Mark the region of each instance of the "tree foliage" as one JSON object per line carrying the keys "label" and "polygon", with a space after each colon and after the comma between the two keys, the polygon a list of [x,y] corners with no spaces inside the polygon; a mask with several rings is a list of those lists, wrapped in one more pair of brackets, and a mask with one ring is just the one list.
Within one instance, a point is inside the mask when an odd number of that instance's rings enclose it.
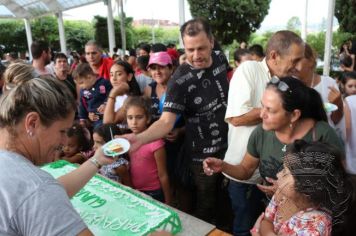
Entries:
{"label": "tree foliage", "polygon": [[70,20],[72,21],[64,21],[65,34],[66,36],[67,48],[74,50],[81,51],[82,51],[87,41],[94,38],[94,31],[93,27],[91,23],[86,21],[74,21]]}
{"label": "tree foliage", "polygon": [[352,33],[356,33],[356,13],[355,15],[356,9],[356,1],[354,0],[336,0],[335,5],[335,15],[339,22],[340,27],[339,25],[341,31]]}
{"label": "tree foliage", "polygon": [[0,48],[1,52],[0,53],[1,54],[5,52],[25,52],[27,48],[27,43],[24,22],[20,20],[1,20],[0,23],[0,45],[2,45]]}
{"label": "tree foliage", "polygon": [[211,25],[213,30],[213,34],[220,44],[226,45],[232,43],[234,39],[238,41],[247,41],[251,33],[256,31],[260,27],[261,23],[268,12],[270,0],[253,0],[255,1],[247,0],[188,0],[190,7],[191,13],[193,17],[201,17],[207,19]]}
{"label": "tree foliage", "polygon": [[[94,16],[94,36],[95,40],[101,44],[103,48],[109,48],[108,31],[107,23],[107,19],[106,17],[98,16]],[[134,20],[130,17],[126,17],[125,20],[126,43],[126,48],[131,48],[133,45],[133,39],[132,20]],[[116,46],[120,48],[122,47],[121,32],[120,26],[120,22],[118,19],[114,19],[115,38]]]}
{"label": "tree foliage", "polygon": [[154,29],[155,40],[156,44],[157,42],[165,44],[171,43],[178,44],[180,35],[179,34],[179,28],[177,27],[165,28],[160,27],[158,28],[154,28],[147,26],[141,26],[133,28],[134,34],[133,39],[134,45],[138,45],[143,42],[149,43],[153,43],[152,29],[153,31]]}
{"label": "tree foliage", "polygon": [[286,29],[292,31],[296,32],[299,31],[300,33],[301,23],[301,22],[299,18],[300,17],[294,16],[290,18],[287,22]]}
{"label": "tree foliage", "polygon": [[60,48],[59,37],[58,29],[58,25],[56,17],[52,16],[46,16],[44,17],[43,17],[31,20],[31,26],[32,36],[34,40],[42,40],[48,42],[49,45],[54,49],[58,49]]}

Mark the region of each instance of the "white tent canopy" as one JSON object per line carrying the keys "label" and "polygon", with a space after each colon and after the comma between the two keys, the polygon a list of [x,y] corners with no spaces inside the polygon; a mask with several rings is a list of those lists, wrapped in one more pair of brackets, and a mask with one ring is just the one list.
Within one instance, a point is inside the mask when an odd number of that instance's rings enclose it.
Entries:
{"label": "white tent canopy", "polygon": [[64,53],[66,53],[66,44],[64,27],[63,20],[63,16],[62,12],[68,10],[79,7],[99,2],[103,2],[107,5],[108,9],[108,16],[111,12],[111,18],[107,20],[112,22],[108,22],[110,29],[109,33],[110,45],[111,51],[115,46],[114,29],[110,27],[113,25],[112,11],[111,4],[108,4],[108,0],[105,1],[101,0],[33,0],[0,0],[0,18],[15,19],[24,19],[27,39],[29,50],[30,58],[32,58],[30,48],[31,43],[32,45],[32,36],[30,24],[30,19],[37,18],[48,15],[55,15],[58,20],[58,24],[60,40],[61,50]]}

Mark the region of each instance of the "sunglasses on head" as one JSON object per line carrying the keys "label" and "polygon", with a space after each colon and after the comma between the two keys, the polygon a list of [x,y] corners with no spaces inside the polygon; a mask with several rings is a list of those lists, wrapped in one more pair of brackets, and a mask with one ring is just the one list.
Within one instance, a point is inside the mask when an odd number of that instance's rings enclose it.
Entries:
{"label": "sunglasses on head", "polygon": [[282,92],[286,92],[287,90],[290,94],[292,92],[290,88],[287,83],[284,83],[286,82],[280,80],[277,76],[274,76],[272,77],[270,82],[277,87],[277,89],[281,91]]}

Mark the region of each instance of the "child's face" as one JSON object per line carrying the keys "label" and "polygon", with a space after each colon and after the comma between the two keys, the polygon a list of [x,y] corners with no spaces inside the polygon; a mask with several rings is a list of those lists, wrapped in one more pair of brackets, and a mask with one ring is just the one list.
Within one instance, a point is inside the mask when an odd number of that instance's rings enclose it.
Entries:
{"label": "child's face", "polygon": [[346,95],[348,96],[352,95],[356,95],[356,79],[352,79],[351,78],[347,79],[347,80],[345,84],[345,87],[344,87]]}
{"label": "child's face", "polygon": [[95,83],[97,78],[96,77],[95,75],[88,75],[85,77],[79,77],[75,79],[76,84],[81,88],[79,89],[87,89],[87,90],[92,88]]}
{"label": "child's face", "polygon": [[103,138],[104,137],[102,137],[96,133],[93,133],[93,143],[94,141],[93,149],[96,150],[100,147],[105,144],[105,142]]}
{"label": "child's face", "polygon": [[276,194],[277,194],[284,197],[293,199],[295,196],[295,182],[293,176],[290,171],[287,167],[284,167],[284,169],[280,171],[277,175],[277,189]]}
{"label": "child's face", "polygon": [[125,83],[129,82],[132,78],[132,74],[128,74],[121,65],[113,65],[110,70],[110,81],[113,87],[115,87],[121,84],[121,83]]}
{"label": "child's face", "polygon": [[149,70],[151,74],[153,80],[154,80],[159,84],[167,84],[168,81],[171,77],[172,71],[169,66],[162,66],[155,64],[154,64],[150,66]]}
{"label": "child's face", "polygon": [[143,108],[135,106],[132,106],[127,109],[126,117],[128,126],[133,133],[136,134],[140,133],[146,129],[148,124],[149,124],[149,120]]}
{"label": "child's face", "polygon": [[67,137],[63,147],[63,152],[66,157],[70,157],[73,156],[79,152],[80,152],[80,146],[79,148],[77,137],[73,136],[71,137]]}

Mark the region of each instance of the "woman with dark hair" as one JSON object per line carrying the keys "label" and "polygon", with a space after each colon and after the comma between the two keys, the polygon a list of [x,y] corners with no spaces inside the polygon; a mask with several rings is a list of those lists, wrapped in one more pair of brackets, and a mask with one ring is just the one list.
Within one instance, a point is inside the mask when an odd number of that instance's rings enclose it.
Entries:
{"label": "woman with dark hair", "polygon": [[351,230],[352,226],[353,215],[355,211],[354,206],[354,189],[346,174],[341,161],[343,155],[336,149],[328,144],[320,142],[312,142],[308,143],[302,140],[297,140],[290,148],[288,153],[284,158],[284,164],[283,169],[277,175],[277,190],[270,202],[264,214],[259,217],[251,231],[252,236],[275,235],[318,235],[322,236],[337,235],[353,235]]}
{"label": "woman with dark hair", "polygon": [[[288,146],[296,140],[301,139],[308,141],[322,141],[336,146],[342,151],[342,146],[334,130],[330,127],[326,121],[327,119],[320,96],[317,91],[306,86],[299,80],[292,77],[285,77],[280,80],[274,76],[268,84],[262,98],[262,107],[260,115],[262,122],[253,132],[250,137],[248,142],[247,151],[241,163],[237,165],[231,165],[219,159],[213,158],[207,158],[203,163],[204,170],[207,175],[211,175],[218,172],[223,172],[237,179],[244,180],[250,178],[256,169],[259,168],[261,176],[266,180],[271,183],[275,182],[276,175],[282,167],[283,160]],[[261,190],[269,195],[273,195],[276,186],[271,186],[257,185]]]}
{"label": "woman with dark hair", "polygon": [[119,60],[115,62],[112,66],[110,70],[110,82],[113,88],[111,90],[108,97],[107,103],[105,107],[103,119],[103,123],[122,123],[125,117],[123,107],[124,102],[128,96],[140,96],[141,94],[140,88],[136,80],[134,75],[134,71],[132,67],[128,62]]}

